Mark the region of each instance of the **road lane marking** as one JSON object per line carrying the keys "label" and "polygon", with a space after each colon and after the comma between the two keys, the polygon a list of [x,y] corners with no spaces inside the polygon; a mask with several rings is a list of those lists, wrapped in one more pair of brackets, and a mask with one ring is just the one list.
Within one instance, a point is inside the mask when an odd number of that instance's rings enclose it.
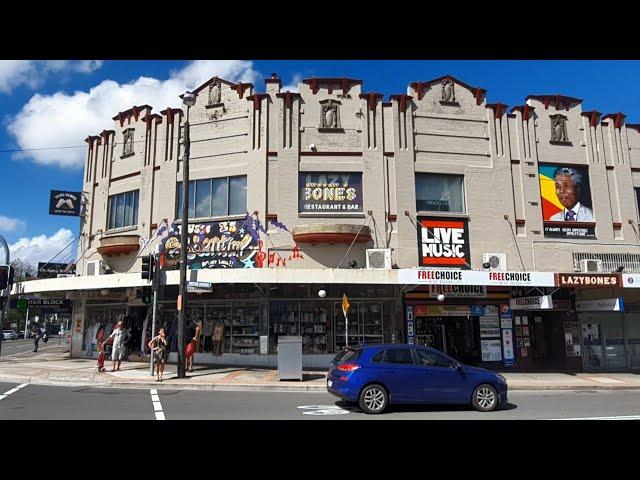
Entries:
{"label": "road lane marking", "polygon": [[165,417],[159,397],[156,389],[150,389],[150,393],[156,419],[157,420],[165,420]]}
{"label": "road lane marking", "polygon": [[28,384],[25,383],[17,386],[11,389],[6,392],[3,393],[5,394],[0,395],[0,400],[2,400],[7,397],[23,388],[27,386]]}
{"label": "road lane marking", "polygon": [[302,414],[309,415],[325,416],[350,414],[350,412],[336,405],[306,405],[302,406],[298,406],[297,408],[303,410]]}
{"label": "road lane marking", "polygon": [[631,415],[627,416],[619,416],[597,417],[593,417],[571,418],[564,418],[548,419],[551,420],[640,420],[640,415]]}

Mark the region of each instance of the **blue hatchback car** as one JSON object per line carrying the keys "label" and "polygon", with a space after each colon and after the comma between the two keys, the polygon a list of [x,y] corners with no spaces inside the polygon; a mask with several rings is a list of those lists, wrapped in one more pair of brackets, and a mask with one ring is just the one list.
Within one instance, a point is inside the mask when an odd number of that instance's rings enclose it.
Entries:
{"label": "blue hatchback car", "polygon": [[469,404],[479,411],[488,412],[507,404],[507,386],[506,379],[498,373],[485,369],[464,365],[439,351],[428,347],[400,344],[381,345],[377,344],[345,349],[335,357],[327,376],[327,387],[329,392],[349,402],[357,402],[363,411],[370,414],[377,414],[383,412],[389,404],[413,404],[417,403],[440,404]]}

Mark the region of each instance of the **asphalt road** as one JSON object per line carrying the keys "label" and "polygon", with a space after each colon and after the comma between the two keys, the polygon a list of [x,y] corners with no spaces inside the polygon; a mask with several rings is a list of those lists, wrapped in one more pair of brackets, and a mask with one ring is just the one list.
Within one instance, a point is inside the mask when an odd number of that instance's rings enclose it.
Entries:
{"label": "asphalt road", "polygon": [[497,420],[560,419],[640,419],[640,391],[515,391],[510,393],[510,404],[506,410],[489,413],[480,413],[460,406],[393,406],[388,413],[374,416],[366,414],[326,393],[189,391],[185,390],[158,389],[157,394],[148,389],[121,389],[86,387],[45,386],[28,384],[0,383],[0,420],[44,419],[59,420],[79,419],[108,420],[152,420],[156,419],[179,420],[196,419],[225,420],[423,420]]}
{"label": "asphalt road", "polygon": [[[21,338],[17,340],[4,340],[2,343],[1,352],[1,356],[3,356],[18,354],[31,353],[33,349],[33,339],[30,338],[26,339]],[[46,344],[41,339],[39,343],[38,352],[45,351],[50,348],[59,346],[60,340],[59,336],[52,336]],[[65,342],[63,338],[61,342]]]}

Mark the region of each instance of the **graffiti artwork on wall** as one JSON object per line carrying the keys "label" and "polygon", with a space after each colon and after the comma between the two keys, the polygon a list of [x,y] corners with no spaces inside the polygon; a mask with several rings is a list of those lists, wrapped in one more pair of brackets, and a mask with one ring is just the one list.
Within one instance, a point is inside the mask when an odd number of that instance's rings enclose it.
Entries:
{"label": "graffiti artwork on wall", "polygon": [[[244,221],[224,221],[189,224],[187,233],[188,243],[187,261],[190,269],[224,268],[255,268],[260,246],[260,240],[255,219],[251,223],[248,219]],[[162,243],[165,256],[165,267],[171,269],[178,268],[180,253],[180,225],[173,225],[171,233]]]}

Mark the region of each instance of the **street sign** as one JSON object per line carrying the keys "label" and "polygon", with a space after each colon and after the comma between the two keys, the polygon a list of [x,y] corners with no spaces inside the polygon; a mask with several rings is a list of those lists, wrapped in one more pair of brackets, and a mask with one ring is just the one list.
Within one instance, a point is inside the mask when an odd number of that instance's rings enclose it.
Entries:
{"label": "street sign", "polygon": [[213,284],[208,282],[202,282],[189,281],[187,284],[187,292],[192,293],[208,293],[212,291]]}

